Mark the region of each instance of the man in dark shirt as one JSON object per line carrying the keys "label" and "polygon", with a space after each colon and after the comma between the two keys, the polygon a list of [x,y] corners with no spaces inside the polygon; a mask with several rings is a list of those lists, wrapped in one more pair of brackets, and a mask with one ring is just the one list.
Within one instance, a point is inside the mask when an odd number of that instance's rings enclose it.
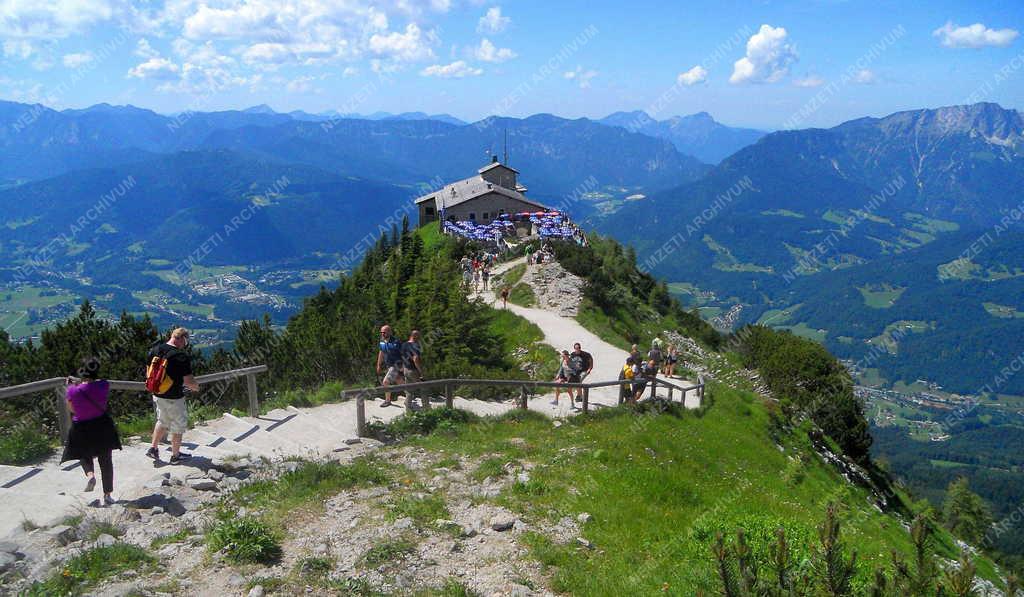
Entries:
{"label": "man in dark shirt", "polygon": [[157,415],[157,420],[152,436],[152,445],[145,455],[159,462],[159,445],[169,432],[171,439],[171,464],[176,464],[191,456],[180,451],[182,437],[188,426],[187,410],[184,395],[184,388],[198,392],[199,386],[192,374],[191,360],[186,350],[189,340],[189,332],[184,328],[176,328],[172,332],[168,341],[155,344],[151,347],[148,357],[150,362],[155,357],[165,358],[167,362],[165,377],[171,381],[170,387],[164,392],[152,395]]}
{"label": "man in dark shirt", "polygon": [[[570,357],[570,367],[574,370],[575,374],[569,381],[573,383],[582,383],[592,371],[594,364],[593,358],[591,354],[581,349],[581,343],[574,343],[574,350]],[[575,402],[582,402],[582,388],[575,388],[576,392]],[[571,397],[573,394],[573,388],[568,389]]]}
{"label": "man in dark shirt", "polygon": [[[408,340],[402,344],[401,350],[403,374],[406,383],[414,383],[423,380],[423,367],[421,359],[422,351],[420,343],[420,334],[418,330],[412,330]],[[411,402],[411,397],[414,393],[419,395],[425,406],[430,406],[425,403],[430,400],[426,392],[419,390],[420,391],[406,392],[406,403],[408,406]]]}

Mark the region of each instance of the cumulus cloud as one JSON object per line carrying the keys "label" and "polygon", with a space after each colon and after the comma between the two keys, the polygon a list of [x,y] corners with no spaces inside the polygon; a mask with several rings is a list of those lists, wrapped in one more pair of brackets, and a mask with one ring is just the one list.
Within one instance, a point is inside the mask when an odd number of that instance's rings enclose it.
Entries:
{"label": "cumulus cloud", "polygon": [[869,69],[862,69],[853,74],[852,81],[857,84],[863,84],[867,85],[877,83],[877,76],[875,72]]}
{"label": "cumulus cloud", "polygon": [[475,48],[473,54],[479,60],[485,62],[500,63],[518,56],[514,51],[508,48],[502,48],[496,47],[488,38],[483,38],[479,46]]}
{"label": "cumulus cloud", "polygon": [[758,32],[751,36],[747,43],[745,56],[734,63],[734,70],[730,78],[730,83],[775,83],[787,75],[790,66],[799,59],[794,46],[787,41],[787,30],[782,27],[776,28],[764,23]]}
{"label": "cumulus cloud", "polygon": [[431,76],[443,78],[462,78],[470,76],[477,76],[483,73],[482,69],[473,67],[468,64],[465,61],[459,60],[446,65],[435,64],[427,67],[420,71],[420,74],[424,76]]}
{"label": "cumulus cloud", "polygon": [[81,53],[77,53],[65,54],[62,58],[62,62],[65,67],[73,69],[80,67],[93,61],[95,57],[89,52],[83,52]]}
{"label": "cumulus cloud", "polygon": [[591,88],[591,80],[600,74],[595,70],[590,69],[584,70],[579,64],[574,71],[567,71],[563,73],[563,78],[570,80],[575,81],[581,89]]}
{"label": "cumulus cloud", "polygon": [[35,52],[35,48],[33,44],[26,40],[4,40],[2,46],[3,53],[4,57],[13,58],[27,59]]}
{"label": "cumulus cloud", "polygon": [[90,25],[111,19],[114,15],[114,6],[112,0],[39,1],[35,0],[4,0],[0,5],[0,37],[11,39],[28,39],[47,40],[65,38],[82,31]]}
{"label": "cumulus cloud", "polygon": [[677,76],[677,83],[686,86],[690,86],[705,82],[708,76],[708,72],[704,67],[697,65]]}
{"label": "cumulus cloud", "polygon": [[813,88],[818,87],[824,84],[825,80],[815,75],[809,75],[809,76],[799,79],[794,80],[793,83],[796,87],[807,88]]}
{"label": "cumulus cloud", "polygon": [[933,32],[933,36],[939,38],[942,46],[954,48],[1004,47],[1009,45],[1019,36],[1019,32],[1013,29],[1007,28],[997,30],[987,27],[981,23],[977,23],[967,26],[960,26],[949,21],[944,25]]}
{"label": "cumulus cloud", "polygon": [[370,37],[369,44],[370,51],[382,57],[405,62],[409,62],[435,58],[431,45],[437,42],[437,36],[433,31],[423,32],[416,23],[410,23],[406,27],[404,32],[377,33]]}
{"label": "cumulus cloud", "polygon": [[138,40],[134,52],[136,56],[144,58],[153,58],[159,56],[159,52],[151,46],[147,39],[143,38]]}
{"label": "cumulus cloud", "polygon": [[289,81],[286,85],[286,89],[288,93],[299,94],[309,93],[315,91],[314,82],[317,78],[313,76],[301,76]]}
{"label": "cumulus cloud", "polygon": [[484,16],[480,17],[477,27],[477,32],[484,34],[497,34],[502,32],[508,27],[511,22],[510,18],[502,15],[501,6],[495,6],[488,9]]}
{"label": "cumulus cloud", "polygon": [[165,80],[177,79],[179,75],[180,69],[178,65],[165,58],[159,57],[152,57],[146,61],[130,69],[128,73],[129,77],[142,79]]}
{"label": "cumulus cloud", "polygon": [[356,75],[360,72],[356,67],[352,66],[346,66],[342,72],[342,76],[348,78]]}

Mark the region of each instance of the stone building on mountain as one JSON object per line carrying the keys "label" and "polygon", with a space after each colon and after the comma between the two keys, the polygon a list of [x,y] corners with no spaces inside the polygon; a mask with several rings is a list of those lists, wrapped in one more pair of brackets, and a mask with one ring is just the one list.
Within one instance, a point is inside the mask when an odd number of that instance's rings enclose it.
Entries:
{"label": "stone building on mountain", "polygon": [[488,224],[503,214],[526,212],[549,211],[547,207],[526,197],[527,188],[518,182],[518,171],[498,161],[497,156],[493,156],[490,164],[478,170],[477,175],[445,185],[440,189],[417,198],[414,203],[418,206],[420,226],[439,219],[451,221],[468,221],[480,224]]}

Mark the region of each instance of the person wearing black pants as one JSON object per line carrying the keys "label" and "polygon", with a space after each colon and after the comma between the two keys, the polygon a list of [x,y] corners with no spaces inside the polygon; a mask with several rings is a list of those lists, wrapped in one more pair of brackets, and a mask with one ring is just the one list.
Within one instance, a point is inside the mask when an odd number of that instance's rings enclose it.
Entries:
{"label": "person wearing black pants", "polygon": [[99,377],[99,362],[94,356],[84,359],[76,378],[67,377],[67,403],[73,418],[71,427],[61,461],[79,460],[86,478],[85,492],[92,492],[96,484],[94,459],[99,462],[104,496],[100,505],[110,505],[116,502],[112,499],[113,485],[112,450],[122,448],[116,427],[108,409],[109,383]]}

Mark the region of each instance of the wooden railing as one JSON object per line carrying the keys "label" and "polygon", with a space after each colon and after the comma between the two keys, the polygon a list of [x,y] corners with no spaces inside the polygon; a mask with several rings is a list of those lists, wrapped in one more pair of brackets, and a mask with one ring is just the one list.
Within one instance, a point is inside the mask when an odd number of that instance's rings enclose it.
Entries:
{"label": "wooden railing", "polygon": [[[509,387],[519,388],[518,407],[527,410],[530,391],[542,388],[582,389],[582,412],[589,412],[589,389],[646,383],[651,389],[651,396],[655,396],[658,385],[668,389],[668,401],[673,401],[673,391],[680,391],[680,401],[684,404],[687,392],[696,392],[699,402],[703,404],[705,385],[703,377],[698,377],[698,384],[684,388],[663,379],[653,378],[639,378],[632,380],[621,380],[587,383],[571,383],[525,380],[497,380],[452,378],[411,383],[346,390],[342,392],[342,399],[354,397],[356,401],[357,429],[359,437],[366,437],[368,433],[365,411],[365,398],[387,393],[408,392],[413,393],[433,388],[443,387],[446,408],[453,408],[454,388],[462,386]],[[422,401],[424,408],[430,408],[430,403],[428,399]],[[406,400],[406,409],[410,408],[410,400]],[[620,391],[619,404],[623,402]]]}
{"label": "wooden railing", "polygon": [[[66,378],[52,378],[14,386],[0,388],[0,400],[39,392],[52,391],[56,394],[57,419],[62,441],[66,440],[71,424],[71,414],[67,407],[66,394]],[[249,367],[196,376],[195,381],[201,386],[223,381],[231,381],[241,378],[246,379],[250,416],[256,416],[260,413],[255,375],[268,371],[266,364]],[[144,381],[108,380],[112,390],[147,392]]]}

